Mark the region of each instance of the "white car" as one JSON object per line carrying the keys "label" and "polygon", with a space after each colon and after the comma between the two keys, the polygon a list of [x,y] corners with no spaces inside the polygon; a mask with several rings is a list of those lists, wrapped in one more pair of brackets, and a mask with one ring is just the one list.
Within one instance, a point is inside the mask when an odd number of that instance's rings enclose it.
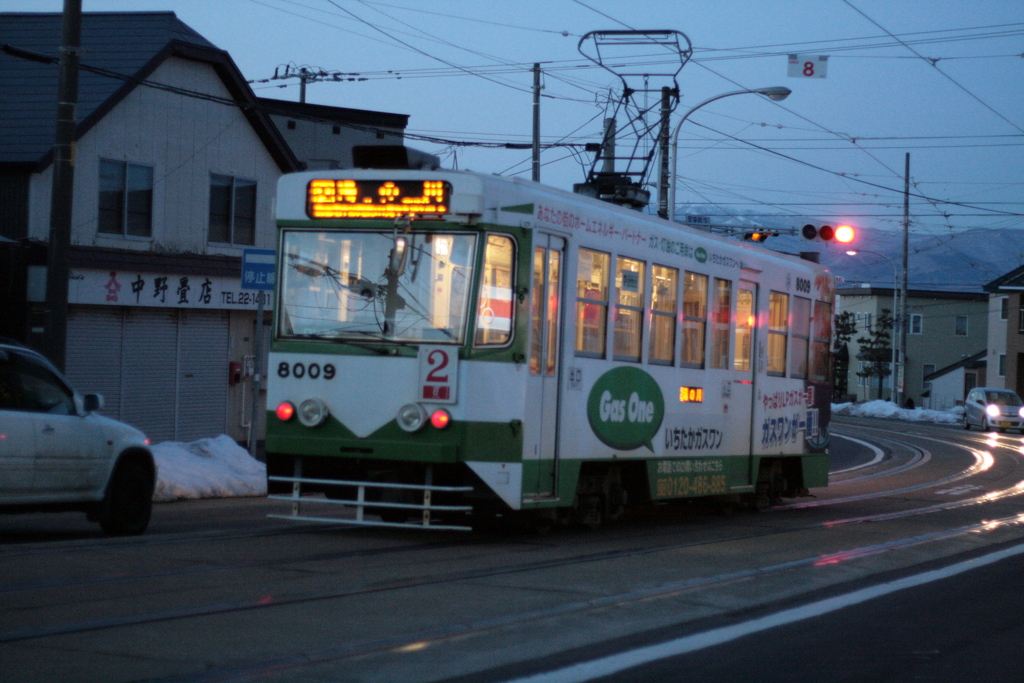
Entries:
{"label": "white car", "polygon": [[964,429],[970,430],[973,425],[981,429],[995,429],[1001,432],[1010,429],[1024,430],[1024,403],[1014,391],[1001,388],[976,387],[970,391],[965,401],[963,424]]}
{"label": "white car", "polygon": [[71,510],[85,511],[90,520],[99,522],[104,532],[113,535],[134,535],[143,533],[148,526],[156,477],[156,467],[146,436],[134,428],[96,413],[103,405],[102,395],[76,393],[59,372],[40,354],[16,344],[0,342],[0,512],[62,511]]}

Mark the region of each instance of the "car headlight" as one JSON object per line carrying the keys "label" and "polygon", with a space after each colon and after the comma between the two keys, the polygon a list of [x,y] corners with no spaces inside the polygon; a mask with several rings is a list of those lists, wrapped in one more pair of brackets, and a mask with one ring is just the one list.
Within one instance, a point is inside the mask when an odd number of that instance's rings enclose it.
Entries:
{"label": "car headlight", "polygon": [[1023,420],[1024,418],[1024,406],[1022,406],[1022,407],[1018,409],[1018,414]]}
{"label": "car headlight", "polygon": [[326,419],[329,413],[327,406],[320,398],[311,398],[302,402],[298,408],[297,415],[300,423],[307,427],[315,427],[323,423]]}
{"label": "car headlight", "polygon": [[1001,412],[1000,407],[994,404],[990,404],[986,407],[985,411],[990,417],[995,418],[1000,416]]}
{"label": "car headlight", "polygon": [[421,405],[414,403],[410,403],[401,407],[396,418],[401,429],[406,432],[411,433],[415,432],[421,429],[427,421],[427,415],[426,411]]}

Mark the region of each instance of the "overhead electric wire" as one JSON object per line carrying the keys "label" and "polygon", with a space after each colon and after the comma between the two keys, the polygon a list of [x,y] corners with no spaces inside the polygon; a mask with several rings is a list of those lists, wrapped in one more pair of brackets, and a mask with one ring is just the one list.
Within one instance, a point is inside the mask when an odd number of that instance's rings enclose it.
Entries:
{"label": "overhead electric wire", "polygon": [[848,0],[841,1],[874,25],[896,40],[920,59],[928,63],[945,78],[984,107],[1020,132],[1024,133],[1024,129],[1019,126],[964,86],[951,76],[940,69],[937,64],[937,60],[933,60],[925,57],[915,50],[909,45],[894,35],[883,26],[854,5]]}

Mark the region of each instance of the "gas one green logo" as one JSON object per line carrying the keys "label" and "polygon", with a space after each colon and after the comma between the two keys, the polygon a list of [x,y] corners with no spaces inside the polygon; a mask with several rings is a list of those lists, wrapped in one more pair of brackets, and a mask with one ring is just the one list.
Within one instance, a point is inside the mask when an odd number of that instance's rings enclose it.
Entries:
{"label": "gas one green logo", "polygon": [[587,404],[588,419],[594,433],[603,443],[616,449],[629,450],[644,446],[653,452],[652,439],[660,428],[664,415],[664,400],[658,383],[646,372],[632,367],[619,367],[604,374],[597,380],[590,392]]}

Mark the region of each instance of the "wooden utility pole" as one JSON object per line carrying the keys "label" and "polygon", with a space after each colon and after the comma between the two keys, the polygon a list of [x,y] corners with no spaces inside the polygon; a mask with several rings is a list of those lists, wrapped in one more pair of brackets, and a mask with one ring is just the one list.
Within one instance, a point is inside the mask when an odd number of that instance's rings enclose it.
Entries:
{"label": "wooden utility pole", "polygon": [[532,163],[532,180],[536,182],[540,182],[540,102],[541,80],[541,72],[539,63],[534,63],[533,68],[533,98]]}
{"label": "wooden utility pole", "polygon": [[899,318],[899,377],[894,387],[897,391],[898,404],[901,408],[904,399],[907,364],[907,334],[909,327],[907,299],[908,295],[908,258],[909,224],[909,185],[910,155],[908,151],[905,156],[905,176],[902,257],[901,280],[901,300]]}
{"label": "wooden utility pole", "polygon": [[663,87],[661,93],[661,114],[660,129],[658,138],[660,161],[659,186],[659,204],[658,215],[662,218],[669,218],[668,198],[669,194],[669,145],[671,105],[671,96],[672,92],[669,87]]}
{"label": "wooden utility pole", "polygon": [[78,81],[82,4],[80,0],[64,0],[59,70],[55,142],[53,154],[53,172],[47,269],[46,316],[46,352],[52,362],[63,372],[66,364],[69,262],[71,236],[75,146],[76,141]]}

